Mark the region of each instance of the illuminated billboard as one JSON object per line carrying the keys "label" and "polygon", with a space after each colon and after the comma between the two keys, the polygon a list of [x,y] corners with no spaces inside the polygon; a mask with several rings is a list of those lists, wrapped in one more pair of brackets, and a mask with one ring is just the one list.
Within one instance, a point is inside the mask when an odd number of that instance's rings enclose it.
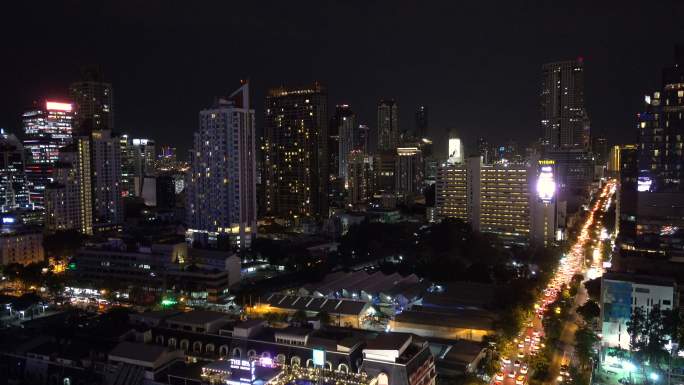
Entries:
{"label": "illuminated billboard", "polygon": [[463,144],[459,138],[450,138],[448,141],[448,162],[452,164],[463,163]]}
{"label": "illuminated billboard", "polygon": [[312,352],[312,358],[314,366],[318,367],[322,367],[325,366],[326,352],[324,348],[314,348]]}
{"label": "illuminated billboard", "polygon": [[542,166],[538,177],[537,184],[537,189],[538,197],[544,202],[550,202],[553,198],[555,194],[556,186],[554,179],[553,172],[553,168],[550,166]]}
{"label": "illuminated billboard", "polygon": [[46,108],[47,110],[60,111],[72,111],[72,105],[71,103],[67,103],[50,101],[46,101]]}

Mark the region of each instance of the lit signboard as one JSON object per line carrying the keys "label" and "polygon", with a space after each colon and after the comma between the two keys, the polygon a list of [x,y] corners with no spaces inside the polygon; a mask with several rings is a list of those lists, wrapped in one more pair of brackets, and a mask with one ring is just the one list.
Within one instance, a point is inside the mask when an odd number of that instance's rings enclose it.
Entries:
{"label": "lit signboard", "polygon": [[47,110],[66,111],[72,111],[72,104],[70,103],[66,103],[50,101],[46,101],[46,108]]}
{"label": "lit signboard", "polygon": [[652,183],[652,180],[648,177],[639,177],[637,183],[637,191],[639,192],[643,192],[650,191]]}
{"label": "lit signboard", "polygon": [[555,195],[556,185],[553,174],[553,170],[551,166],[542,166],[537,182],[537,190],[538,196],[542,201],[547,202],[551,201]]}
{"label": "lit signboard", "polygon": [[317,349],[313,349],[312,356],[314,366],[323,367],[325,364],[325,359],[326,353],[325,349],[319,348],[315,348]]}
{"label": "lit signboard", "polygon": [[3,217],[2,219],[2,223],[5,224],[11,224],[15,223],[15,218],[11,217]]}

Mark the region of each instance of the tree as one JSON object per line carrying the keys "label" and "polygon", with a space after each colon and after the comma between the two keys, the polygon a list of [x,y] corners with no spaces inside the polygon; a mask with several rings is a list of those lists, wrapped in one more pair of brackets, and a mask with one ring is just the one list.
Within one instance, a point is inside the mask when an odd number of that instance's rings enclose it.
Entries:
{"label": "tree", "polygon": [[627,323],[627,331],[630,337],[630,350],[634,351],[638,351],[642,349],[641,335],[644,327],[645,319],[645,313],[643,307],[639,307],[634,309]]}
{"label": "tree", "polygon": [[600,307],[594,300],[589,300],[577,309],[577,313],[581,315],[585,321],[585,322],[589,323],[600,316]]}
{"label": "tree", "polygon": [[595,359],[594,346],[599,341],[598,337],[588,326],[584,325],[575,331],[575,350],[581,364],[582,368],[587,368],[593,359]]}
{"label": "tree", "polygon": [[300,324],[305,324],[307,321],[307,315],[305,311],[300,309],[295,312],[292,316],[292,321]]}
{"label": "tree", "polygon": [[589,296],[592,300],[597,301],[600,299],[601,282],[601,278],[594,278],[596,279],[585,281],[584,283],[585,289],[586,289]]}

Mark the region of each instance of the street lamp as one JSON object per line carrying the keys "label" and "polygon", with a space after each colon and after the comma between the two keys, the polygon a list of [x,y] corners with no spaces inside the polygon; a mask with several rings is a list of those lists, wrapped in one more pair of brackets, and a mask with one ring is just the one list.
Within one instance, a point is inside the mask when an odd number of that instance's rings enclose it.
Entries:
{"label": "street lamp", "polygon": [[649,375],[649,377],[654,383],[659,379],[659,375],[657,373],[653,372],[652,371]]}

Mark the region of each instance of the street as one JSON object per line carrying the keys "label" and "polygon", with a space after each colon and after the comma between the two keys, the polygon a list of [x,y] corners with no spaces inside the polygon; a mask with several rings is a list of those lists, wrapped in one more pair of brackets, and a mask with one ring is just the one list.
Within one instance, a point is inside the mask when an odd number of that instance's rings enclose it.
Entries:
{"label": "street", "polygon": [[[502,357],[501,370],[492,380],[492,385],[523,385],[527,383],[529,372],[528,364],[530,355],[536,354],[543,345],[541,341],[544,334],[541,318],[546,311],[547,306],[555,301],[564,286],[569,286],[573,277],[577,274],[581,274],[586,278],[589,271],[595,276],[600,276],[602,271],[601,258],[595,255],[590,264],[586,267],[584,250],[586,246],[599,239],[601,233],[593,227],[597,218],[601,218],[605,211],[615,190],[615,181],[609,181],[604,187],[588,213],[575,242],[570,249],[569,253],[560,260],[558,268],[541,297],[535,305],[535,316],[531,323],[531,327],[526,327],[514,342],[518,348],[517,357]],[[575,310],[587,301],[588,295],[583,285],[580,286],[574,299],[568,318],[564,320],[560,337],[558,341],[545,341],[545,343],[555,347],[549,368],[551,381],[547,382],[552,385],[557,385],[565,379],[561,374],[561,365],[568,365],[573,362],[574,346],[574,336],[577,329],[577,317]]]}

